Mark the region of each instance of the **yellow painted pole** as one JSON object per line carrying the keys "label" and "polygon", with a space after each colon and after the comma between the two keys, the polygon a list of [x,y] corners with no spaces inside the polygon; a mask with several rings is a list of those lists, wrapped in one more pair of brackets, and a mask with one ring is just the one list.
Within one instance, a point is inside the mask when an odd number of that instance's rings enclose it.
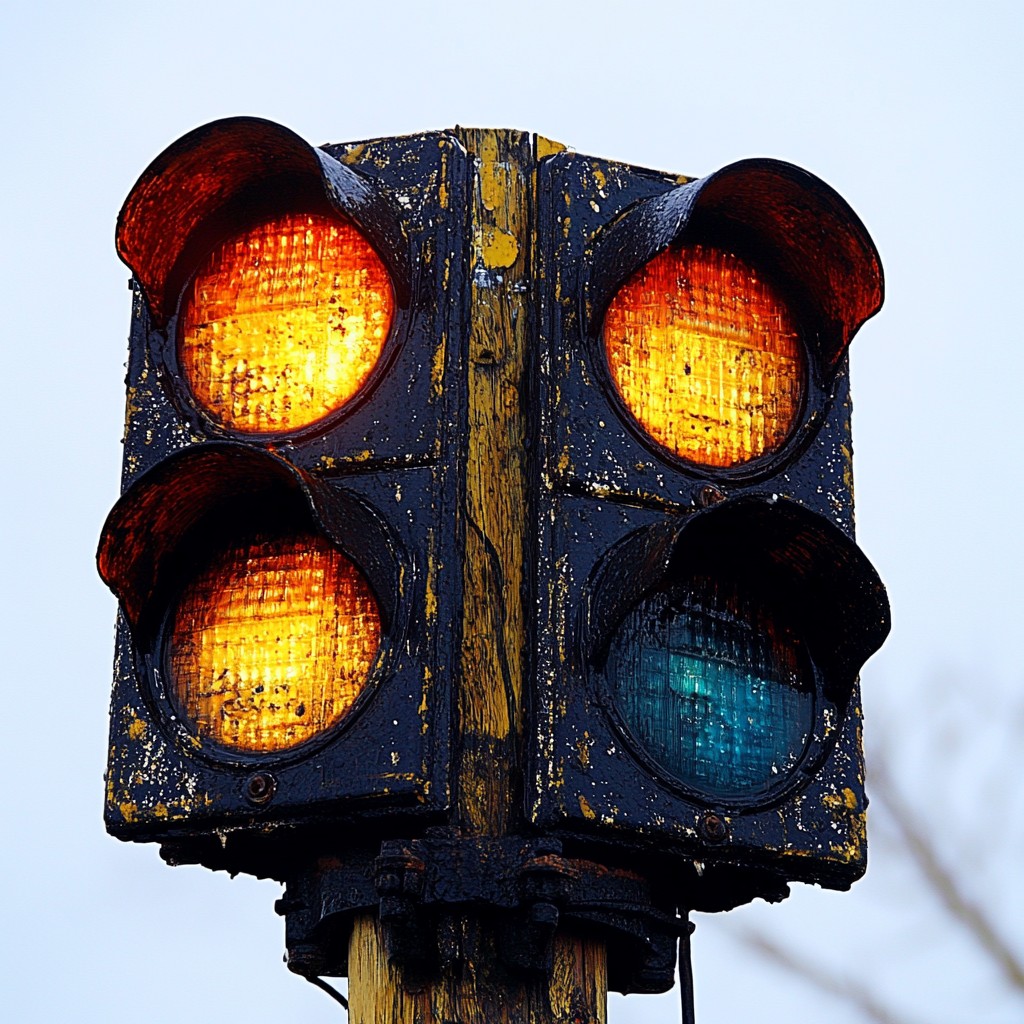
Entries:
{"label": "yellow painted pole", "polygon": [[[524,395],[530,333],[534,243],[532,215],[536,162],[535,139],[519,131],[459,130],[460,140],[475,160],[471,210],[472,252],[468,361],[468,433],[465,472],[464,612],[457,703],[459,746],[455,792],[458,831],[466,837],[505,836],[521,824],[521,762],[526,636],[521,587],[528,563],[529,511],[525,458],[526,414]],[[350,1020],[355,1024],[600,1024],[606,1020],[607,983],[606,952],[602,939],[557,933],[554,941],[554,967],[549,979],[525,980],[506,971],[498,957],[496,931],[484,914],[466,914],[455,919],[459,956],[434,979],[411,978],[387,962],[380,925],[372,914],[356,919],[349,946]],[[548,153],[559,147],[538,139]]]}
{"label": "yellow painted pole", "polygon": [[471,939],[463,961],[426,984],[411,987],[400,970],[388,964],[378,924],[371,914],[357,918],[349,945],[349,1019],[352,1024],[554,1024],[606,1024],[607,979],[603,942],[562,935],[556,936],[554,966],[550,979],[526,982],[507,973],[496,958],[492,932],[478,921],[467,921],[463,936]]}

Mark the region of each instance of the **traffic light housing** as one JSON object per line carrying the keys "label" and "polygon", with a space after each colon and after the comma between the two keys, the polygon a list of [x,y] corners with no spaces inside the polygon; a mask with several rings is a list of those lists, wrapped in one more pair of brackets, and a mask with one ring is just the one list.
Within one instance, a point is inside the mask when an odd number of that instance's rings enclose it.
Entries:
{"label": "traffic light housing", "polygon": [[157,157],[133,189],[119,217],[116,246],[135,276],[122,496],[105,524],[98,557],[101,574],[120,599],[106,810],[107,828],[123,838],[161,841],[173,857],[279,876],[299,830],[310,835],[330,829],[336,815],[436,818],[449,803],[450,673],[457,639],[448,627],[460,605],[456,494],[457,348],[445,342],[458,306],[445,300],[445,281],[460,258],[463,232],[451,221],[463,188],[460,148],[443,134],[318,150],[272,122],[242,117],[198,128]]}
{"label": "traffic light housing", "polygon": [[108,830],[124,839],[160,842],[167,858],[283,879],[290,967],[303,974],[346,973],[347,937],[355,914],[379,913],[393,958],[432,970],[443,960],[444,920],[460,907],[483,905],[507,923],[506,959],[526,971],[550,969],[550,936],[562,924],[600,931],[608,945],[611,988],[646,992],[669,987],[686,913],[782,897],[794,879],[844,889],[864,870],[865,844],[859,669],[889,631],[885,589],[853,538],[848,344],[882,302],[881,264],[865,228],[841,198],[819,179],[780,161],[747,160],[695,181],[580,155],[525,133],[467,129],[315,148],[272,122],[235,117],[190,132],[154,161],[130,193],[118,221],[117,250],[134,274],[123,489],[100,537],[99,572],[120,600],[105,811]]}
{"label": "traffic light housing", "polygon": [[668,877],[681,903],[691,909],[722,910],[755,897],[782,898],[791,879],[844,888],[865,870],[865,842],[859,669],[889,631],[888,606],[879,577],[854,543],[847,346],[859,327],[882,303],[882,275],[877,253],[857,216],[829,186],[798,168],[772,160],[745,160],[698,180],[676,178],[571,153],[553,155],[539,168],[539,275],[545,286],[539,435],[544,452],[537,485],[540,574],[531,822],[579,841],[625,847]]}

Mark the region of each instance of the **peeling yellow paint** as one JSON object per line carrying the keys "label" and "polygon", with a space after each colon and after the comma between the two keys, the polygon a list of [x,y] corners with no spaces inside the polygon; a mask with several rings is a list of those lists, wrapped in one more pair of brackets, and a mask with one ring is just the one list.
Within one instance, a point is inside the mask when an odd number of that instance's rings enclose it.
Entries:
{"label": "peeling yellow paint", "polygon": [[850,838],[844,843],[830,845],[831,852],[836,855],[845,863],[851,863],[861,860],[866,842],[866,814],[862,812],[851,819],[851,825]]}
{"label": "peeling yellow paint", "polygon": [[498,137],[496,132],[490,131],[475,132],[476,152],[479,163],[479,172],[478,179],[481,199],[485,209],[492,212],[503,206],[507,201],[509,181],[509,167],[507,161],[500,159]]}
{"label": "peeling yellow paint", "polygon": [[444,392],[444,377],[446,354],[446,335],[442,334],[440,341],[434,352],[432,357],[430,377],[432,389],[435,396],[440,399]]}
{"label": "peeling yellow paint", "polygon": [[425,735],[429,730],[429,724],[426,715],[429,705],[428,694],[432,688],[433,675],[428,665],[423,665],[423,688],[421,694],[421,700],[419,705],[417,711],[421,718],[421,724],[420,729],[421,735]]}
{"label": "peeling yellow paint", "polygon": [[854,497],[853,458],[851,449],[848,445],[844,444],[840,448],[843,458],[843,478],[844,484],[850,495],[851,503]]}
{"label": "peeling yellow paint", "polygon": [[378,774],[378,778],[387,780],[416,783],[420,781],[420,776],[415,773],[409,772],[387,772]]}
{"label": "peeling yellow paint", "polygon": [[482,253],[485,266],[491,269],[501,269],[513,266],[519,254],[519,245],[515,236],[509,232],[494,228],[488,228],[483,231],[482,246]]}
{"label": "peeling yellow paint", "polygon": [[822,804],[831,811],[835,811],[844,808],[850,810],[854,810],[857,806],[857,796],[851,788],[847,787],[837,794],[827,794],[822,797]]}
{"label": "peeling yellow paint", "polygon": [[462,640],[458,710],[463,746],[458,765],[458,808],[463,827],[477,834],[502,834],[513,811],[513,792],[507,781],[515,751],[514,737],[522,730],[523,653],[525,649],[525,622],[522,595],[526,517],[524,447],[525,426],[520,395],[527,342],[526,287],[528,279],[522,255],[528,251],[530,177],[533,173],[532,140],[520,132],[465,130],[459,137],[476,162],[472,212],[475,264],[503,272],[470,283],[470,316],[465,505],[467,523],[463,569]]}
{"label": "peeling yellow paint", "polygon": [[136,401],[138,394],[138,389],[134,386],[128,386],[127,390],[124,426],[122,440],[126,439],[128,436],[132,420],[142,409],[142,405]]}
{"label": "peeling yellow paint", "polygon": [[433,624],[437,616],[437,594],[435,589],[438,566],[435,549],[435,533],[431,530],[428,537],[427,566],[425,585],[424,613],[427,625]]}
{"label": "peeling yellow paint", "polygon": [[840,827],[849,834],[845,841],[830,845],[830,852],[846,864],[862,859],[866,840],[866,813],[862,810],[856,813],[858,805],[858,795],[849,787],[845,787],[840,793],[823,795],[822,803],[833,815]]}
{"label": "peeling yellow paint", "polygon": [[116,785],[113,779],[108,780],[107,791],[107,805],[116,810],[127,824],[133,824],[143,821],[162,820],[183,820],[192,816],[196,811],[211,807],[217,801],[206,792],[193,797],[183,795],[171,800],[154,800],[152,804],[147,801],[141,805],[137,799],[132,799],[129,794],[133,786],[145,785],[145,781],[137,774],[132,780],[131,786],[123,787],[119,798]]}
{"label": "peeling yellow paint", "polygon": [[341,162],[347,165],[351,165],[357,163],[362,157],[366,148],[365,143],[351,146],[341,155]]}
{"label": "peeling yellow paint", "polygon": [[597,816],[596,812],[591,807],[583,794],[578,794],[578,801],[581,812],[587,820],[596,820]]}
{"label": "peeling yellow paint", "polygon": [[567,149],[566,145],[559,142],[540,135],[535,135],[535,154],[538,161],[565,151]]}
{"label": "peeling yellow paint", "polygon": [[319,460],[318,468],[324,471],[332,471],[338,469],[343,465],[348,464],[365,462],[371,460],[374,454],[373,449],[365,449],[354,453],[350,456],[346,458],[340,459],[330,455],[322,455]]}
{"label": "peeling yellow paint", "polygon": [[577,758],[582,768],[585,769],[589,768],[590,760],[590,748],[593,742],[590,737],[589,731],[584,731],[583,737],[577,740],[576,744],[577,754]]}
{"label": "peeling yellow paint", "polygon": [[131,740],[137,741],[143,738],[146,734],[147,728],[146,722],[135,716],[130,722],[127,729],[128,735]]}

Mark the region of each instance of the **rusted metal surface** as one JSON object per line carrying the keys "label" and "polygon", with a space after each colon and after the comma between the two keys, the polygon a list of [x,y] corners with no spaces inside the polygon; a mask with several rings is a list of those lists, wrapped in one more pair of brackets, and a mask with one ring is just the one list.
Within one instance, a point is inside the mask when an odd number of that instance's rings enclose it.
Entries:
{"label": "rusted metal surface", "polygon": [[689,931],[686,919],[677,916],[672,892],[663,885],[657,890],[643,873],[566,855],[558,840],[514,837],[470,837],[452,833],[383,842],[378,856],[353,852],[319,863],[315,869],[292,880],[278,909],[286,918],[290,968],[301,975],[350,973],[346,943],[353,918],[377,909],[389,961],[423,981],[460,968],[468,956],[451,934],[464,915],[480,915],[493,928],[504,970],[512,975],[547,976],[552,969],[555,936],[561,932],[586,934],[608,951],[609,982],[616,991],[661,992],[673,986],[678,938]]}

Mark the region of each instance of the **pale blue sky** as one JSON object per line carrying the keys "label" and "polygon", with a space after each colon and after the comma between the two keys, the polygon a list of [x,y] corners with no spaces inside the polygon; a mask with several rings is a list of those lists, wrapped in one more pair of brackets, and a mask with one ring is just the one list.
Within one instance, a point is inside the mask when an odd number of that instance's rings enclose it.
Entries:
{"label": "pale blue sky", "polygon": [[[3,793],[6,954],[0,963],[7,1020],[328,1022],[344,1016],[325,996],[286,972],[273,885],[162,865],[154,848],[122,845],[102,833],[101,806],[115,603],[94,572],[93,554],[101,522],[117,495],[129,294],[112,246],[115,214],[136,177],[166,145],[200,123],[243,112],[281,121],[315,144],[463,124],[519,127],[544,133],[587,153],[699,176],[747,155],[775,156],[811,169],[845,196],[873,233],[886,269],[887,305],[853,343],[857,508],[861,543],[889,585],[895,629],[863,675],[868,741],[885,731],[898,775],[977,894],[1024,949],[1024,912],[1015,865],[1022,843],[1020,786],[1022,555],[1020,237],[1022,6],[1013,3],[737,2],[691,5],[652,2],[475,4],[225,3],[39,3],[3,13],[3,247],[5,499]],[[846,896],[803,890],[785,905],[756,907],[698,926],[695,943],[700,1024],[864,1019],[759,964],[729,933],[752,923],[836,970],[868,978],[920,1021],[1009,1024],[1023,1013],[937,915],[892,848],[877,841],[867,880]],[[673,996],[613,1002],[612,1022],[678,1020]],[[983,841],[959,843],[977,821],[987,823]]]}

